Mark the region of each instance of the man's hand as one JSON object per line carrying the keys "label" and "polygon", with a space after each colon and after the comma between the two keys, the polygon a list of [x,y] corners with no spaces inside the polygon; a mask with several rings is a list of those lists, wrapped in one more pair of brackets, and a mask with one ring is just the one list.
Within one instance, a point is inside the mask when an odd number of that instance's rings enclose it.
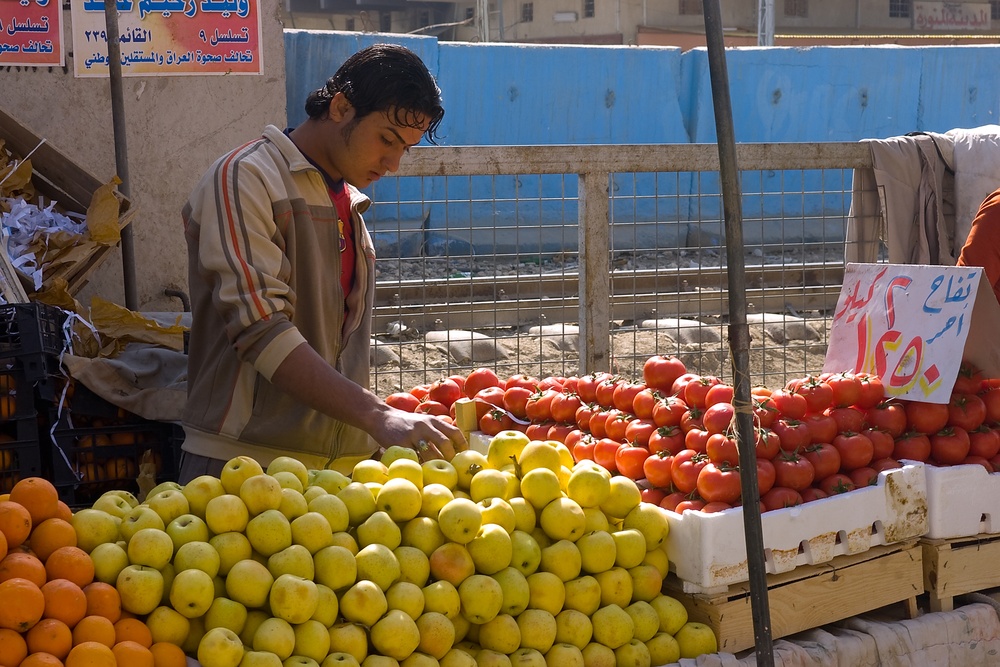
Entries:
{"label": "man's hand", "polygon": [[456,452],[468,449],[468,444],[462,432],[455,426],[433,415],[412,413],[396,409],[391,409],[384,414],[385,419],[381,423],[378,431],[371,434],[379,444],[385,447],[398,445],[414,449],[422,461],[437,458],[451,460]]}

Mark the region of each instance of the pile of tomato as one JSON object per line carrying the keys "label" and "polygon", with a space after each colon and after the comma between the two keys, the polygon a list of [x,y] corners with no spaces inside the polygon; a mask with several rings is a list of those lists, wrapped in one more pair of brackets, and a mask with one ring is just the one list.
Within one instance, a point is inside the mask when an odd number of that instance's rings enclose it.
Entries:
{"label": "pile of tomato", "polygon": [[[491,436],[508,429],[522,430],[533,439],[565,442],[576,460],[591,459],[615,473],[635,479],[643,490],[643,499],[679,513],[688,508],[712,513],[742,504],[739,452],[732,387],[716,376],[691,373],[677,356],[655,355],[645,362],[641,382],[605,373],[541,379],[521,374],[502,379],[491,369],[479,368],[466,375],[455,375],[387,397],[387,403],[401,409],[427,412],[454,419],[454,402],[465,396],[475,401],[481,431]],[[900,467],[903,459],[941,466],[976,463],[991,472],[1000,471],[1000,380],[985,378],[971,363],[963,362],[948,404],[942,404],[887,398],[881,379],[871,374],[846,372],[804,376],[773,390],[758,385],[751,390],[757,487],[762,511],[784,508],[877,483],[879,472]]]}

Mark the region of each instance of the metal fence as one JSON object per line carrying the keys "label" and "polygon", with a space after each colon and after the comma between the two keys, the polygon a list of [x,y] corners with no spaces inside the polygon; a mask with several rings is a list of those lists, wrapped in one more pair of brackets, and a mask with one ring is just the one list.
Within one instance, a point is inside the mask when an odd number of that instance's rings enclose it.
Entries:
{"label": "metal fence", "polygon": [[[413,149],[395,178],[383,179],[371,194],[376,203],[366,215],[377,245],[377,288],[374,320],[373,389],[382,395],[485,365],[504,377],[521,373],[542,377],[605,370],[640,379],[644,361],[653,354],[677,354],[692,371],[732,378],[727,337],[729,287],[716,145],[594,146],[421,147]],[[843,276],[848,213],[858,197],[876,197],[876,192],[852,192],[854,169],[871,168],[871,152],[865,143],[738,144],[746,269],[732,284],[746,293],[752,336],[750,372],[755,383],[778,387],[792,377],[821,370],[828,340],[830,313],[836,304]],[[856,220],[872,231],[878,221]]]}

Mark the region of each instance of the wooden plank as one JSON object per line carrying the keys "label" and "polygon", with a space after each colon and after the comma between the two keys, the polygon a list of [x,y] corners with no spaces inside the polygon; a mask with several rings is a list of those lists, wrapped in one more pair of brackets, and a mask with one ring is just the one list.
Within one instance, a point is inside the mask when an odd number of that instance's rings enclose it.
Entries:
{"label": "wooden plank", "polygon": [[947,540],[933,539],[920,540],[923,553],[924,587],[928,594],[931,611],[949,611],[953,609],[953,601],[956,596],[1000,586],[1000,570],[995,566],[1000,559],[1000,534],[982,534],[972,537],[966,537]]}
{"label": "wooden plank", "polygon": [[[876,547],[859,554],[841,556],[821,565],[799,567],[792,571],[767,577],[772,638],[780,638],[903,601],[911,614],[916,610],[915,597],[923,592],[923,578],[922,553],[915,540],[905,543]],[[736,652],[752,647],[755,641],[749,593],[746,585],[732,586],[726,594],[714,595],[684,594],[679,581],[668,577],[666,584],[667,593],[681,601],[688,610],[690,620],[705,623],[716,633],[721,651]]]}

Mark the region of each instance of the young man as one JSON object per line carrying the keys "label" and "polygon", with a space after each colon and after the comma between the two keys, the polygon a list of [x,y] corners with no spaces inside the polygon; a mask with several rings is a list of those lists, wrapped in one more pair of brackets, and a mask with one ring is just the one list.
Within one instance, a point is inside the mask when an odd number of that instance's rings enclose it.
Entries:
{"label": "young man", "polygon": [[439,418],[392,409],[369,390],[369,347],[374,287],[374,247],[361,215],[371,201],[357,190],[398,169],[401,157],[426,135],[433,144],[444,111],[436,82],[417,55],[401,46],[378,44],[353,54],[323,87],[310,94],[305,105],[309,118],[302,125],[284,132],[271,125],[256,139],[219,158],[198,183],[182,213],[187,241],[192,312],[187,402],[180,481],[184,483],[202,474],[218,474],[227,460],[247,454],[265,466],[278,455],[293,456],[313,469],[332,467],[349,474],[354,463],[371,455],[378,446],[403,445],[416,449],[422,458],[450,456],[467,445],[459,429]]}

